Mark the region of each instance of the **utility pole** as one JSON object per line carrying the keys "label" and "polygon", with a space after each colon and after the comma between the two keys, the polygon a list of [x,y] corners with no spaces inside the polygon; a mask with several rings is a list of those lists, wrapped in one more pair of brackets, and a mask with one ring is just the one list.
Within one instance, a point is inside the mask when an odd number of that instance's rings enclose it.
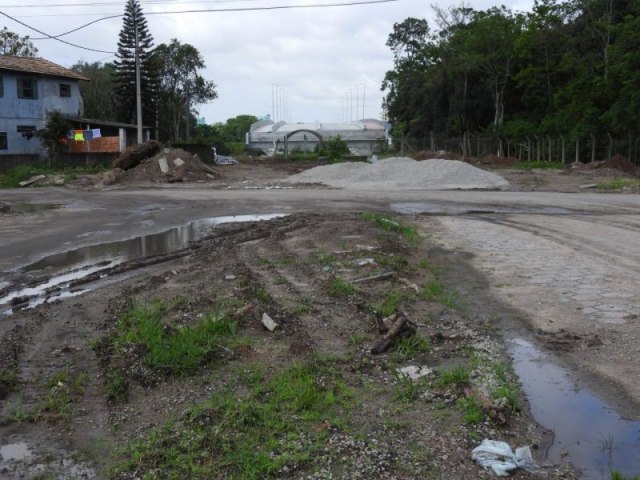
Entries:
{"label": "utility pole", "polygon": [[136,105],[137,127],[137,143],[139,144],[143,142],[143,133],[142,112],[141,89],[140,59],[139,56],[139,40],[137,19],[137,15],[134,21],[135,29],[135,55],[134,53],[135,61],[136,87]]}
{"label": "utility pole", "polygon": [[363,84],[363,89],[362,108],[362,119],[366,118],[365,117],[365,87],[366,83],[364,81]]}

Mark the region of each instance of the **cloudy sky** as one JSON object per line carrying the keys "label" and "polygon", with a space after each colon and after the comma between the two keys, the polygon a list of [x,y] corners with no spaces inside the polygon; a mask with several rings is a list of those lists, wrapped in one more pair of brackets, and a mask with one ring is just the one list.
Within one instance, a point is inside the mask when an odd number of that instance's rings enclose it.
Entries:
{"label": "cloudy sky", "polygon": [[[460,4],[460,0],[399,0],[386,3],[322,8],[280,9],[267,11],[178,13],[154,13],[192,10],[328,4],[364,1],[360,0],[218,0],[201,1],[139,0],[156,45],[174,38],[197,47],[207,64],[202,74],[217,84],[219,98],[209,104],[197,106],[200,114],[209,123],[220,122],[240,114],[251,114],[260,117],[268,114],[292,122],[330,122],[363,118],[380,118],[382,93],[380,87],[384,74],[392,65],[392,54],[385,44],[394,24],[409,17],[433,19],[432,3],[444,8]],[[123,14],[125,0],[0,0],[0,11],[49,35],[57,35],[106,16]],[[115,52],[122,19],[114,18],[98,22],[64,37],[66,41],[94,49]],[[80,60],[105,62],[115,60],[114,54],[88,51],[48,39],[34,41],[42,57],[68,67]],[[479,11],[502,3],[515,11],[529,11],[534,0],[472,0],[466,2]],[[41,35],[6,17],[1,17],[0,26],[35,39]]]}

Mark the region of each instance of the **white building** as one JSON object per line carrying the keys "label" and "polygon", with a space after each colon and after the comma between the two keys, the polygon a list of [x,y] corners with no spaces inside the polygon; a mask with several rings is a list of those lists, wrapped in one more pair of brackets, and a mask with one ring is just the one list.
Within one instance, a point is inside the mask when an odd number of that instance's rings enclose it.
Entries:
{"label": "white building", "polygon": [[35,135],[36,131],[44,128],[47,120],[47,113],[55,110],[73,117],[81,117],[83,113],[83,103],[77,82],[88,80],[78,73],[41,58],[20,57],[0,55],[0,160],[5,156],[44,155],[45,151],[41,142]]}
{"label": "white building", "polygon": [[347,143],[352,155],[369,155],[383,150],[386,144],[388,136],[388,125],[376,119],[365,119],[357,121],[340,123],[291,123],[281,122],[275,123],[270,120],[262,120],[252,124],[248,133],[246,142],[249,147],[263,150],[267,155],[272,155],[276,152],[313,151],[322,142],[339,135]]}

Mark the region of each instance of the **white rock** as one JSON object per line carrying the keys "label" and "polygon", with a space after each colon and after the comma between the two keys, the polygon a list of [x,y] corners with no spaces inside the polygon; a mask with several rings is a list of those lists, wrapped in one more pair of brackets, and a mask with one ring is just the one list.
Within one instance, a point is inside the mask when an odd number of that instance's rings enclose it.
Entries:
{"label": "white rock", "polygon": [[184,165],[185,161],[180,158],[177,158],[173,160],[173,162],[176,167],[180,167],[180,166]]}
{"label": "white rock", "polygon": [[166,174],[167,173],[169,172],[169,168],[167,160],[165,157],[161,157],[163,158],[158,159],[158,162],[161,172]]}
{"label": "white rock", "polygon": [[271,332],[273,332],[278,326],[278,325],[267,313],[263,313],[262,320],[261,320],[263,325]]}
{"label": "white rock", "polygon": [[396,370],[399,375],[410,378],[412,380],[416,380],[432,373],[432,369],[431,369],[426,366],[408,366],[406,367],[400,368]]}

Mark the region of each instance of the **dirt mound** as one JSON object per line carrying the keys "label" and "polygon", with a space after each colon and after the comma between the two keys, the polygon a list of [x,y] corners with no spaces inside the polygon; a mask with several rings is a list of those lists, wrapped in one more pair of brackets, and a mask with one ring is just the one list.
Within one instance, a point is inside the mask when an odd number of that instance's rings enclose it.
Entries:
{"label": "dirt mound", "polygon": [[160,145],[156,140],[151,140],[146,142],[128,147],[113,163],[113,168],[119,168],[124,170],[128,170],[133,168],[140,164],[144,160],[157,154],[160,149]]}
{"label": "dirt mound", "polygon": [[574,162],[570,167],[570,172],[583,173],[594,173],[603,176],[632,176],[636,177],[640,176],[640,166],[636,165],[623,155],[616,154],[607,160],[586,163]]}
{"label": "dirt mound", "polygon": [[459,154],[450,152],[443,151],[421,150],[412,156],[413,159],[418,160],[436,159],[459,160],[463,160],[463,156]]}
{"label": "dirt mound", "polygon": [[491,155],[486,155],[482,157],[478,162],[483,165],[500,166],[511,166],[518,162],[518,159],[514,157],[510,157],[500,156],[493,154],[489,154]]}
{"label": "dirt mound", "polygon": [[133,169],[125,170],[119,168],[103,173],[99,181],[103,185],[126,184],[192,182],[201,183],[218,178],[220,176],[218,172],[201,161],[197,155],[193,155],[181,149],[172,149],[166,148],[156,155],[143,161]]}

